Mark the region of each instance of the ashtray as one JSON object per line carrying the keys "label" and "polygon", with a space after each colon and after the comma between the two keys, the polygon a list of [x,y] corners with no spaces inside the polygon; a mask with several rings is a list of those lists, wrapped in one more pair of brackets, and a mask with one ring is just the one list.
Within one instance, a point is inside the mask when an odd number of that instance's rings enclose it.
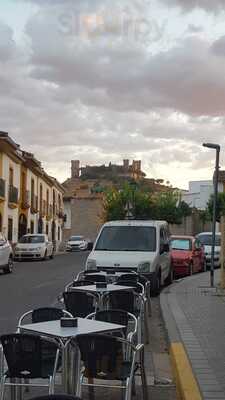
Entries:
{"label": "ashtray", "polygon": [[78,325],[78,319],[76,318],[66,318],[64,317],[60,319],[60,326],[63,327],[77,327]]}

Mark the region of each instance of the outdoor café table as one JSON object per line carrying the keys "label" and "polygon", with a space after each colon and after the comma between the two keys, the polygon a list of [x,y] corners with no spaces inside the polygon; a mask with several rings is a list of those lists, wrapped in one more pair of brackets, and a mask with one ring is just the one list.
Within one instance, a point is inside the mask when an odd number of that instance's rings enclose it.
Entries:
{"label": "outdoor caf\u00e9 table", "polygon": [[[60,327],[60,320],[51,321],[43,322],[39,323],[27,324],[20,326],[20,332],[25,333],[30,333],[45,336],[56,339],[59,342],[62,349],[62,360],[63,364],[62,375],[62,379],[63,389],[65,393],[69,393],[73,391],[73,386],[71,389],[71,381],[69,377],[70,373],[69,368],[69,358],[67,352],[67,346],[71,338],[75,338],[81,334],[100,333],[104,333],[108,332],[121,330],[124,326],[116,324],[86,319],[84,318],[77,318],[78,322],[77,327]],[[76,380],[78,372],[75,367],[73,379]],[[73,358],[78,357],[78,353]]]}
{"label": "outdoor caf\u00e9 table", "polygon": [[96,293],[98,294],[100,298],[99,303],[99,309],[101,310],[103,309],[103,305],[102,300],[104,294],[116,291],[129,291],[134,289],[134,287],[130,286],[126,286],[111,284],[107,284],[107,287],[103,288],[100,288],[95,285],[80,286],[72,287],[71,286],[70,291],[80,291],[85,292]]}

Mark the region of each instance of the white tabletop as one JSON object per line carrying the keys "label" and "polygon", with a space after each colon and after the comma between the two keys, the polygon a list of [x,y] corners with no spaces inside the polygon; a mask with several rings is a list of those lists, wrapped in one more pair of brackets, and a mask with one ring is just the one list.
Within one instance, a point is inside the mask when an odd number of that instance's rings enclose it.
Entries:
{"label": "white tabletop", "polygon": [[130,286],[126,286],[111,284],[107,284],[107,287],[103,288],[96,288],[96,285],[78,286],[74,287],[70,287],[69,291],[78,291],[76,290],[88,292],[101,293],[117,291],[121,291],[134,290],[134,287]]}
{"label": "white tabletop", "polygon": [[43,322],[39,323],[27,324],[20,326],[20,332],[27,333],[42,334],[51,337],[63,339],[67,339],[71,337],[75,337],[80,334],[101,333],[117,330],[124,328],[124,326],[116,324],[106,322],[91,320],[83,318],[78,318],[78,327],[60,327],[60,320],[51,321]]}
{"label": "white tabletop", "polygon": [[86,271],[85,276],[93,275],[91,274],[96,275],[103,275],[107,277],[108,276],[114,276],[119,277],[123,275],[133,275],[137,276],[138,275],[134,272],[124,272],[114,271],[116,272],[108,271],[109,272],[105,271],[93,272],[89,271],[91,272],[87,272]]}

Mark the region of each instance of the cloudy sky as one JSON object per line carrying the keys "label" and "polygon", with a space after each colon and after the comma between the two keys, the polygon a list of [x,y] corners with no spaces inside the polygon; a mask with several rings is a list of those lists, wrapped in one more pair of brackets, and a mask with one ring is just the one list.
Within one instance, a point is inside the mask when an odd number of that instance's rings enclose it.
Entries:
{"label": "cloudy sky", "polygon": [[43,163],[48,172],[62,181],[70,175],[70,159],[80,159],[82,164],[122,163],[122,158],[141,159],[143,168],[149,177],[162,178],[181,188],[187,188],[189,180],[211,179],[214,165],[215,152],[202,149],[202,143],[207,141],[219,143],[221,147],[221,166],[225,166],[225,24],[225,0],[47,0],[3,0],[0,5],[0,130],[6,131],[25,149],[33,152]]}

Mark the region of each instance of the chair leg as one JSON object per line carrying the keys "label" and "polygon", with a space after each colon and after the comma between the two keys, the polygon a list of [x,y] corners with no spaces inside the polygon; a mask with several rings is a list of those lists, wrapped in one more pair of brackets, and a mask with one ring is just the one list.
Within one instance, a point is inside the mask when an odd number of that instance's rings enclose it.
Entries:
{"label": "chair leg", "polygon": [[149,342],[149,331],[148,322],[147,307],[147,300],[144,305],[144,327],[145,343],[148,344]]}
{"label": "chair leg", "polygon": [[49,378],[49,395],[55,394],[54,393],[54,380],[52,376]]}
{"label": "chair leg", "polygon": [[4,392],[5,382],[6,379],[4,375],[1,376],[0,387],[0,400],[3,400],[4,396]]}
{"label": "chair leg", "polygon": [[[26,386],[25,388],[25,392],[28,393],[30,390],[29,386]],[[29,379],[25,378],[27,379],[24,379],[25,384],[28,385],[29,383]]]}
{"label": "chair leg", "polygon": [[145,372],[144,363],[144,350],[143,350],[140,355],[140,371],[142,384],[142,388],[143,400],[147,400],[148,399],[147,388],[147,381]]}
{"label": "chair leg", "polygon": [[126,389],[125,400],[131,400],[132,390],[132,380],[131,378],[127,378],[126,383]]}

